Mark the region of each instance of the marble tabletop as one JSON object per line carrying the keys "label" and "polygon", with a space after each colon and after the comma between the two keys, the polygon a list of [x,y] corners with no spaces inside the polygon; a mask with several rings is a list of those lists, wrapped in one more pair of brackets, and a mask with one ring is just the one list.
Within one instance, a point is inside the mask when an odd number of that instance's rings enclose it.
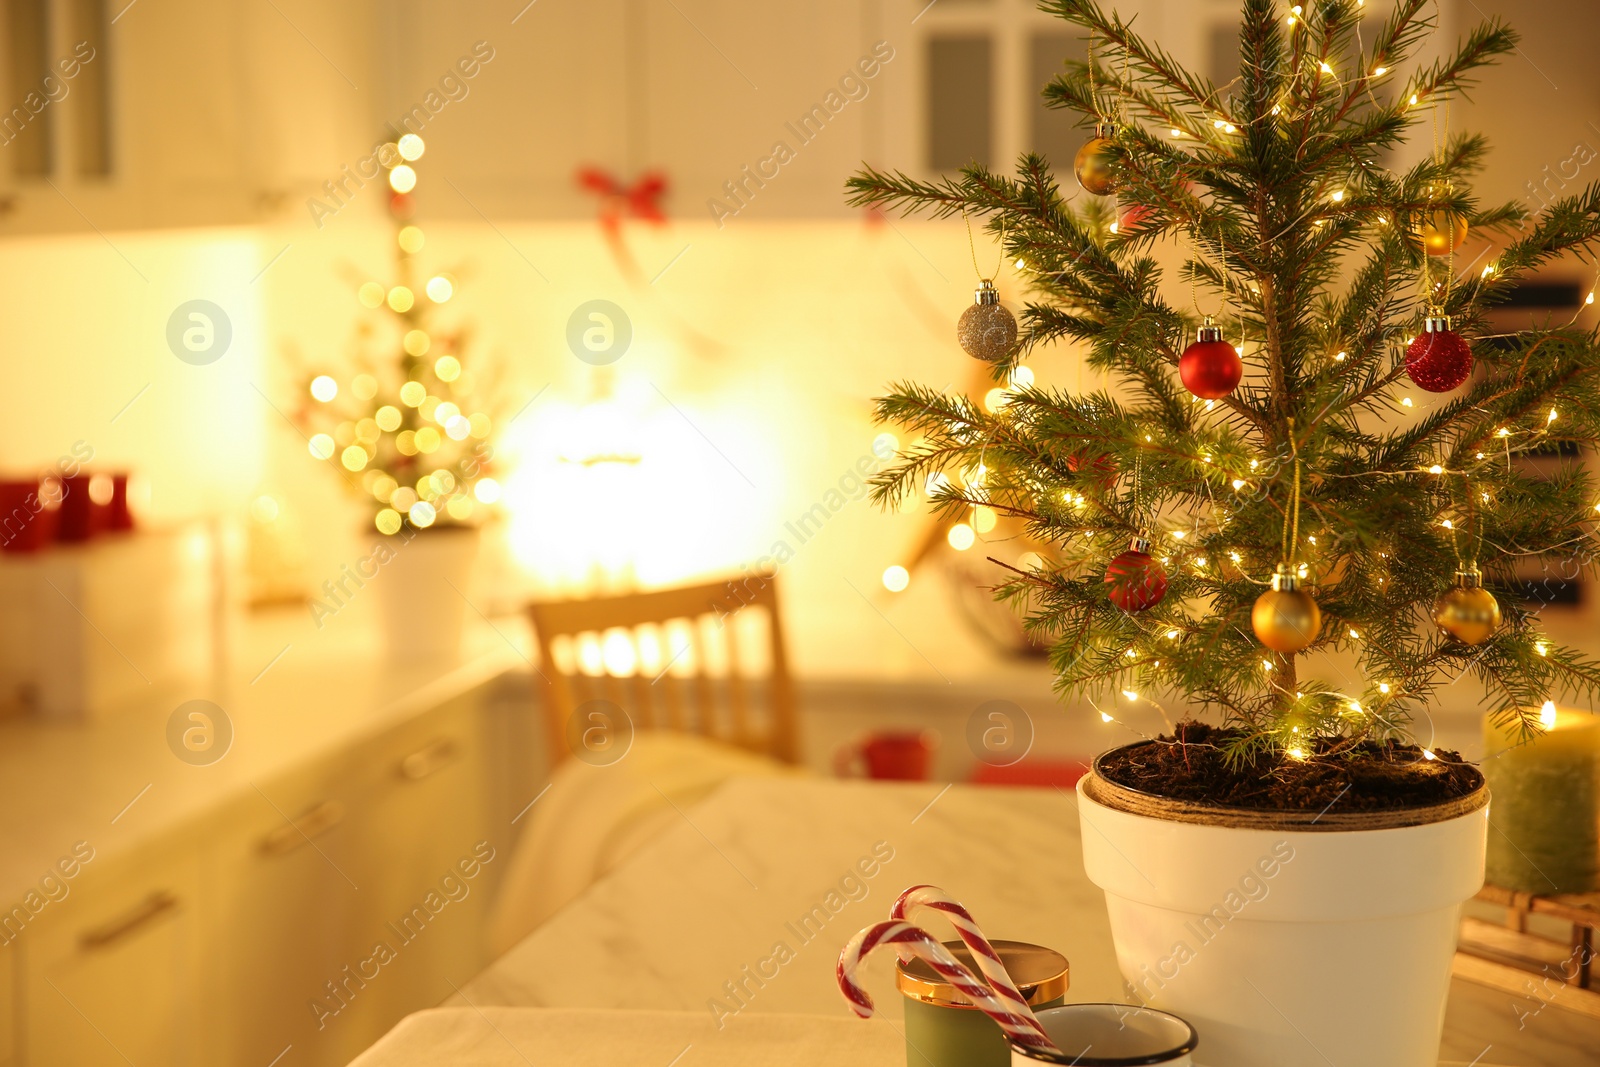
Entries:
{"label": "marble tabletop", "polygon": [[[1071,959],[1070,1001],[1124,1001],[1102,895],[1083,874],[1075,797],[1067,791],[815,780],[734,780],[699,805],[681,810],[677,824],[461,988],[449,1005],[472,1013],[498,1006],[695,1012],[712,1033],[754,1014],[846,1015],[832,976],[838,951],[855,930],[882,917],[902,887],[923,882],[941,886],[965,902],[992,937],[1027,940],[1058,948]],[[1453,985],[1441,1057],[1446,1061],[1543,1067],[1592,1066],[1600,1040],[1600,1022],[1562,1011],[1558,999],[1536,1013],[1498,992],[1457,980]],[[864,981],[890,1022],[901,1016],[889,958],[869,960]]]}
{"label": "marble tabletop", "polygon": [[556,1009],[440,1009],[412,1014],[350,1067],[514,1067],[560,1064],[570,1067],[617,1067],[636,1064],[651,1067],[834,1067],[883,1067],[904,1062],[903,1039],[896,1027],[834,1016],[753,1014],[729,1020],[719,1029],[703,1013]]}

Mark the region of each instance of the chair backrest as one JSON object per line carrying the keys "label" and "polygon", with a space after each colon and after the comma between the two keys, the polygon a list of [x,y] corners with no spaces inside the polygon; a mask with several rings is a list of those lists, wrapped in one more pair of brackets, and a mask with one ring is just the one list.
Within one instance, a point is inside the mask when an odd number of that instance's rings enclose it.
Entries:
{"label": "chair backrest", "polygon": [[[587,742],[588,730],[661,729],[694,732],[790,763],[798,762],[795,700],[779,615],[775,576],[760,576],[629,595],[529,603],[528,610],[542,659],[535,685],[541,687],[552,761],[559,761]],[[765,658],[764,684],[755,686],[750,658]],[[611,721],[617,709],[627,716],[625,724]],[[753,701],[753,688],[765,696],[765,701]],[[583,722],[574,720],[581,707]]]}

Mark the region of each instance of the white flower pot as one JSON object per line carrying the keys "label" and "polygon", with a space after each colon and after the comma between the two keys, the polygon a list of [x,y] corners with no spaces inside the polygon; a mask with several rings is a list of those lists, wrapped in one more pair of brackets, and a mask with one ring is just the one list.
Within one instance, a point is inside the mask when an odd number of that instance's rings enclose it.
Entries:
{"label": "white flower pot", "polygon": [[393,658],[451,661],[458,659],[466,615],[470,609],[466,597],[472,595],[469,583],[478,545],[477,529],[458,527],[418,531],[408,538],[401,534],[384,540],[391,553],[374,580],[378,590],[383,635],[387,653]]}
{"label": "white flower pot", "polygon": [[1488,790],[1433,808],[1356,814],[1255,812],[1194,805],[1124,789],[1091,772],[1077,786],[1087,875],[1105,894],[1120,967],[1134,1000],[1188,1019],[1200,1034],[1194,1061],[1203,1067],[1435,1067],[1461,905],[1483,886]]}

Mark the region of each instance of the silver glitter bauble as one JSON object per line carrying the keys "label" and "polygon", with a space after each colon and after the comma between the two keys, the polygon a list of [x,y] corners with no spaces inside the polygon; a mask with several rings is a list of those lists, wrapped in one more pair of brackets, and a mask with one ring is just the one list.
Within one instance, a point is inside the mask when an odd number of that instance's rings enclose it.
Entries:
{"label": "silver glitter bauble", "polygon": [[998,293],[991,280],[983,280],[975,293],[974,304],[963,312],[957,325],[957,340],[963,349],[974,358],[994,363],[1004,358],[1016,341],[1018,330],[1017,323],[1012,313],[999,303]]}

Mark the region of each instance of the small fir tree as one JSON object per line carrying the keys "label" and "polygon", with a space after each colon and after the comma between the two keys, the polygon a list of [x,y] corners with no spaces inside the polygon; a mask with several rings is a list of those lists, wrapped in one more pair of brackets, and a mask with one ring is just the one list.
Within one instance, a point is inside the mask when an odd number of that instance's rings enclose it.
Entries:
{"label": "small fir tree", "polygon": [[[868,168],[848,182],[853,205],[983,220],[1032,288],[1018,339],[994,360],[994,379],[1014,386],[1001,410],[906,382],[878,401],[877,414],[919,438],[875,482],[875,500],[890,507],[933,480],[935,509],[952,518],[980,505],[1020,518],[1054,552],[1041,568],[1007,575],[999,589],[1049,641],[1062,693],[1174,692],[1238,730],[1230,759],[1346,753],[1362,740],[1396,737],[1446,684],[1467,672],[1484,683],[1495,721],[1535,732],[1544,700],[1600,692],[1600,663],[1542,637],[1536,612],[1509,590],[1531,562],[1591,571],[1596,495],[1576,456],[1600,436],[1600,337],[1568,323],[1494,334],[1485,313],[1546,264],[1587,253],[1600,232],[1600,185],[1529,214],[1517,204],[1481,205],[1471,185],[1487,148],[1480,136],[1447,134],[1447,107],[1481,67],[1516,48],[1517,35],[1495,20],[1479,26],[1445,59],[1404,72],[1432,27],[1433,0],[1400,0],[1386,19],[1365,18],[1360,0],[1332,0],[1290,8],[1274,0],[1244,0],[1238,78],[1217,87],[1091,0],[1045,0],[1039,7],[1088,32],[1091,52],[1043,90],[1048,104],[1116,128],[1086,163],[1115,179],[1115,199],[1066,194],[1044,158],[1027,153],[1011,178],[976,165],[936,182]],[[1301,653],[1264,647],[1252,613],[1281,563],[1321,607]],[[1206,308],[1243,358],[1244,380],[1206,401],[1188,391],[1179,365]],[[1075,342],[1115,388],[1086,395],[1014,384],[1013,371],[1030,354],[1054,341]],[[1475,565],[1504,620],[1447,617],[1460,637],[1434,622],[1440,596],[1471,584]],[[1129,611],[1108,598],[1108,567],[1140,536],[1169,583],[1162,597],[1153,572],[1109,585]],[[1432,128],[1436,149],[1415,167],[1390,170],[1385,154]],[[1470,264],[1458,250],[1466,230],[1497,235],[1498,253]],[[1162,242],[1184,250],[1181,272],[1168,282],[1151,253]],[[1414,406],[1420,386],[1445,391],[1470,366],[1472,375],[1429,407]],[[1227,377],[1199,366],[1201,396],[1224,388]],[[1518,457],[1569,456],[1541,474]],[[1471,344],[1436,349],[1459,333]]]}

